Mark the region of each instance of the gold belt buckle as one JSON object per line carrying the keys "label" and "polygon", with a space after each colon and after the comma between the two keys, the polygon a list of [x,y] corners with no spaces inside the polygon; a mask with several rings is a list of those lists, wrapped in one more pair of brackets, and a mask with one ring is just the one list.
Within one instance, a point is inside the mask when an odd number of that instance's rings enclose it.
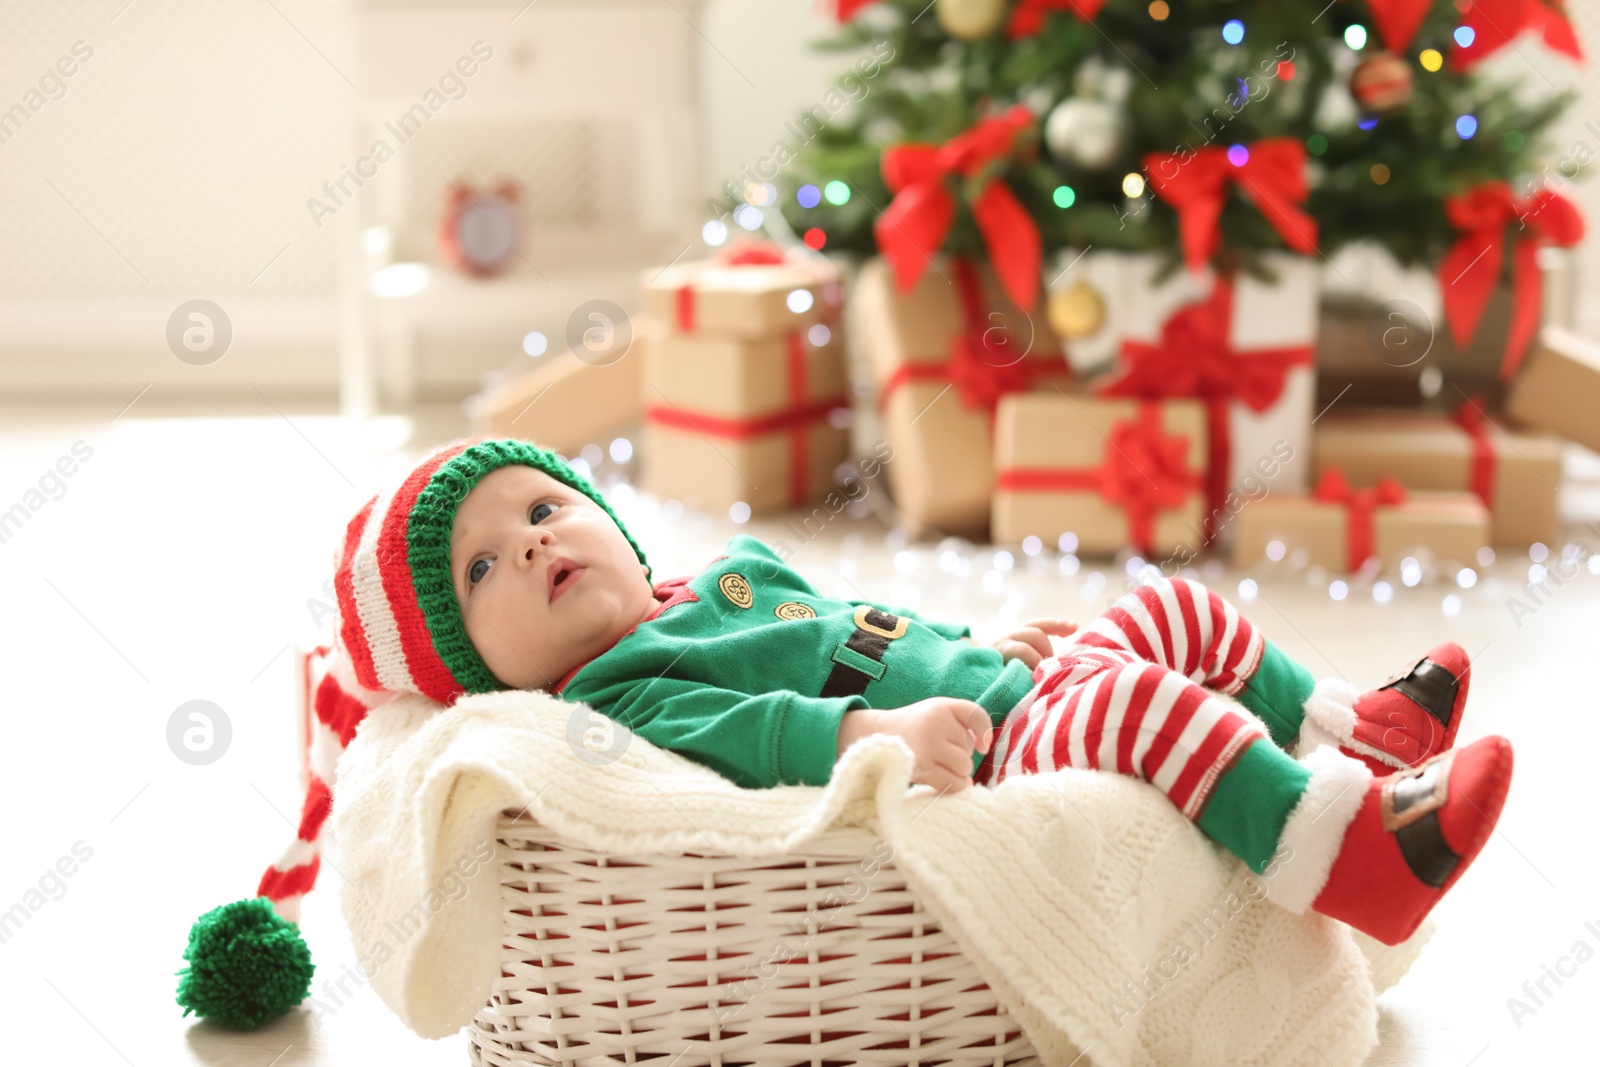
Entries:
{"label": "gold belt buckle", "polygon": [[869,605],[861,605],[856,608],[853,619],[856,626],[861,629],[889,640],[893,640],[902,637],[906,632],[908,625],[908,619],[903,616],[896,617],[897,621],[895,628],[891,631],[872,624],[867,621],[867,613],[876,609]]}

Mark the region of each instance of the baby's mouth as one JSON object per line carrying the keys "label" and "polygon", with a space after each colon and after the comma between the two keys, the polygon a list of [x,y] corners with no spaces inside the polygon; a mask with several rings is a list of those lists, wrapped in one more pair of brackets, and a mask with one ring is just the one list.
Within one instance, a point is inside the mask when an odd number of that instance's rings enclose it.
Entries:
{"label": "baby's mouth", "polygon": [[567,559],[559,559],[551,565],[548,574],[549,579],[548,596],[552,602],[566,592],[582,575],[586,569]]}

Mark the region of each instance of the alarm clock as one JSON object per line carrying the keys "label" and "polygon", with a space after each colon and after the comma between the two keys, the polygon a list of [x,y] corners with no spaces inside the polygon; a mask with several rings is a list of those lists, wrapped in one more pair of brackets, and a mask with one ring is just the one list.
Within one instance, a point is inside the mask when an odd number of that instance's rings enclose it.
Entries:
{"label": "alarm clock", "polygon": [[514,183],[505,182],[491,190],[475,190],[463,183],[451,183],[446,192],[446,202],[438,230],[438,243],[441,256],[448,264],[469,275],[483,277],[501,273],[519,256],[522,232],[517,188]]}

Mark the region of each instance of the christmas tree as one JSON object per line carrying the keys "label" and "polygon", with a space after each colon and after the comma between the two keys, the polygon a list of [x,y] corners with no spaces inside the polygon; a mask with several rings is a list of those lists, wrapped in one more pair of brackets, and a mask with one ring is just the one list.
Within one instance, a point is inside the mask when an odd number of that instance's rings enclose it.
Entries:
{"label": "christmas tree", "polygon": [[1282,3],[1204,0],[836,0],[841,31],[821,47],[889,54],[849,119],[822,125],[778,179],[778,202],[787,221],[814,248],[870,254],[876,252],[986,254],[986,236],[1031,220],[1043,258],[1061,249],[1150,249],[1170,252],[1172,261],[1258,269],[1257,252],[1275,248],[1329,257],[1351,241],[1376,239],[1403,264],[1438,266],[1488,197],[1523,222],[1544,205],[1535,197],[1514,200],[1508,184],[1534,174],[1541,133],[1570,101],[1571,93],[1530,103],[1517,85],[1491,81],[1478,62],[1526,34],[1577,60],[1582,56],[1558,0],[1343,0]]}

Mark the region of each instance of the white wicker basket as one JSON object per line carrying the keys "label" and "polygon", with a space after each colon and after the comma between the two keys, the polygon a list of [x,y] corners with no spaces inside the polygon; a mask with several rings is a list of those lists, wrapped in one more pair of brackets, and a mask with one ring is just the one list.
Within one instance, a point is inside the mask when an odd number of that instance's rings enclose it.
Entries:
{"label": "white wicker basket", "polygon": [[712,853],[618,856],[572,848],[535,820],[503,813],[500,823],[503,929],[502,976],[470,1029],[471,1064],[613,1067],[660,1059],[660,1067],[893,1067],[1038,1065],[1035,1049],[951,937],[926,912],[894,866],[889,845],[865,830],[832,830],[786,856],[760,859]]}

